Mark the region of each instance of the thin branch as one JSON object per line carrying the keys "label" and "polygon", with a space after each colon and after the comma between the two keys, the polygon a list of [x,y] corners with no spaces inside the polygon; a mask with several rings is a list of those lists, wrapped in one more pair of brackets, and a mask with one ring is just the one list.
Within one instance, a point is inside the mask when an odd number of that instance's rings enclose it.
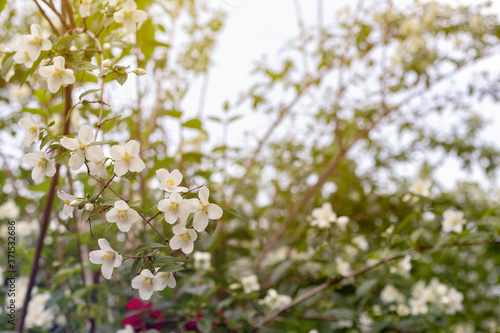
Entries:
{"label": "thin branch", "polygon": [[[256,318],[256,321],[262,326],[263,326],[275,319],[279,314],[291,308],[309,298],[321,292],[329,287],[337,284],[349,278],[353,278],[363,274],[387,262],[402,258],[407,255],[416,252],[422,252],[434,248],[434,245],[427,245],[408,249],[398,254],[392,255],[382,259],[375,263],[364,267],[346,276],[337,276],[329,282],[326,282],[312,289],[296,298],[292,302],[280,309],[262,318]],[[500,239],[479,239],[477,240],[470,240],[466,241],[450,242],[444,244],[440,249],[457,246],[465,246],[485,244],[500,244]]]}
{"label": "thin branch", "polygon": [[54,32],[57,36],[61,36],[61,34],[52,22],[51,20],[41,6],[37,1],[38,0],[33,0],[39,9],[42,14],[46,19]]}

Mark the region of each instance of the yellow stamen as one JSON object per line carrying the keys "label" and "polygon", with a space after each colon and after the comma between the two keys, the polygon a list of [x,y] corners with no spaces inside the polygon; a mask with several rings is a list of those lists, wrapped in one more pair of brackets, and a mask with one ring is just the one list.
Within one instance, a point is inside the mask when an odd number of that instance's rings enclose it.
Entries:
{"label": "yellow stamen", "polygon": [[169,179],[168,184],[168,185],[172,186],[175,185],[175,181],[173,179]]}
{"label": "yellow stamen", "polygon": [[187,234],[185,234],[181,236],[181,240],[184,244],[185,243],[188,241],[189,237]]}
{"label": "yellow stamen", "polygon": [[167,279],[169,277],[170,273],[162,273],[160,276],[161,279]]}
{"label": "yellow stamen", "polygon": [[31,134],[35,134],[37,130],[37,127],[33,126],[29,128],[29,133]]}
{"label": "yellow stamen", "polygon": [[135,12],[125,12],[125,19],[130,20],[132,20],[133,16],[133,13]]}
{"label": "yellow stamen", "polygon": [[129,154],[129,153],[126,152],[123,157],[123,159],[128,165],[129,161],[130,163],[131,157]]}
{"label": "yellow stamen", "polygon": [[83,6],[87,6],[89,4],[87,0],[82,0],[82,2],[81,2]]}
{"label": "yellow stamen", "polygon": [[107,253],[103,255],[104,262],[105,261],[107,262],[111,260],[111,255]]}
{"label": "yellow stamen", "polygon": [[95,162],[95,166],[97,166],[101,164],[101,162]]}
{"label": "yellow stamen", "polygon": [[39,161],[38,163],[38,167],[43,168],[44,168],[46,164],[45,163],[44,161]]}
{"label": "yellow stamen", "polygon": [[32,45],[36,46],[41,44],[41,39],[37,37],[33,38],[30,42]]}
{"label": "yellow stamen", "polygon": [[127,215],[126,212],[121,212],[118,214],[120,219],[127,219]]}
{"label": "yellow stamen", "polygon": [[204,213],[207,213],[207,206],[203,205],[204,204],[199,204],[199,206],[198,210]]}
{"label": "yellow stamen", "polygon": [[170,209],[173,210],[177,210],[177,206],[179,206],[175,203],[171,203]]}
{"label": "yellow stamen", "polygon": [[54,73],[54,76],[60,78],[62,78],[62,71],[57,69],[56,69]]}
{"label": "yellow stamen", "polygon": [[150,287],[151,285],[151,280],[150,279],[146,279],[144,282],[144,286],[146,287]]}
{"label": "yellow stamen", "polygon": [[328,214],[326,213],[323,214],[323,219],[326,219],[324,220],[328,219]]}
{"label": "yellow stamen", "polygon": [[63,201],[65,202],[65,204],[69,206],[70,205],[70,201],[68,200]]}

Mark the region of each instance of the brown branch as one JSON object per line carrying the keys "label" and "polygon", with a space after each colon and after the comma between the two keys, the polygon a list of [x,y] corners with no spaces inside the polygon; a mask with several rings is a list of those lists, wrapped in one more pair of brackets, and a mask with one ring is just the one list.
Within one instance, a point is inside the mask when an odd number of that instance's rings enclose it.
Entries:
{"label": "brown branch", "polygon": [[61,36],[61,34],[52,22],[51,20],[41,6],[37,1],[38,0],[33,0],[39,9],[42,14],[46,19],[54,32],[57,36]]}
{"label": "brown branch", "polygon": [[[337,284],[349,278],[353,278],[363,274],[387,262],[402,258],[407,255],[416,252],[422,252],[434,248],[434,245],[427,245],[408,249],[398,254],[395,254],[379,260],[379,261],[371,265],[366,266],[346,276],[337,276],[329,282],[326,282],[312,289],[296,298],[292,302],[280,309],[264,317],[256,318],[256,322],[260,325],[263,326],[272,321],[281,313],[291,308],[305,300],[321,292],[329,287]],[[500,239],[479,239],[475,240],[451,242],[443,244],[441,248],[445,248],[457,246],[465,246],[485,244],[500,244]]]}
{"label": "brown branch", "polygon": [[[25,299],[16,328],[19,333],[23,332],[28,307],[31,297],[32,290],[35,284],[35,279],[37,275],[38,271],[45,238],[49,224],[52,210],[52,207],[59,178],[60,164],[56,164],[56,171],[51,181],[51,185],[47,197],[47,201],[42,215],[40,231],[37,240],[34,257],[31,268],[31,271],[28,284],[26,291]],[[72,106],[72,90],[73,86],[70,85],[64,88],[65,101],[64,112],[64,119],[67,115]],[[65,135],[69,133],[69,122],[66,122],[62,134]]]}

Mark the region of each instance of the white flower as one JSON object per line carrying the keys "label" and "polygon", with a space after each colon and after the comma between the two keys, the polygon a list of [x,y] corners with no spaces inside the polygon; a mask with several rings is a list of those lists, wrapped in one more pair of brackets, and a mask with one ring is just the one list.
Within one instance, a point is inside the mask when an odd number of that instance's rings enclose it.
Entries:
{"label": "white flower", "polygon": [[432,180],[428,179],[415,178],[409,189],[409,192],[422,196],[427,197],[430,195],[430,188],[432,185]]}
{"label": "white flower", "polygon": [[139,291],[140,298],[144,300],[148,300],[151,296],[154,291],[162,290],[162,282],[158,278],[153,275],[149,269],[145,269],[141,271],[140,275],[136,276],[131,282],[132,288],[140,290]]}
{"label": "white flower", "polygon": [[167,170],[162,168],[157,170],[156,173],[164,190],[171,193],[180,192],[185,192],[188,190],[186,187],[182,187],[178,186],[182,181],[183,177],[179,170],[175,168],[171,173]]}
{"label": "white flower", "polygon": [[133,209],[129,208],[126,202],[122,200],[119,200],[115,202],[114,206],[111,210],[106,213],[106,220],[111,223],[116,223],[120,231],[125,232],[129,231],[133,223],[137,222],[139,218],[139,214]]}
{"label": "white flower", "polygon": [[221,218],[223,213],[222,209],[218,205],[208,202],[209,194],[209,189],[204,185],[200,190],[198,194],[199,198],[198,210],[195,212],[193,220],[193,228],[199,232],[204,231],[207,226],[210,219],[215,220]]}
{"label": "white flower", "polygon": [[39,136],[40,130],[42,126],[38,125],[30,115],[28,118],[21,118],[18,124],[21,128],[29,132],[25,134],[25,136],[23,142],[25,146],[29,146],[32,143],[37,141]]}
{"label": "white flower", "polygon": [[356,245],[357,247],[363,251],[364,251],[368,250],[369,246],[369,245],[365,237],[361,235],[360,235],[358,236],[357,236],[352,239],[352,243]]}
{"label": "white flower", "polygon": [[0,219],[9,219],[13,220],[18,218],[19,216],[20,210],[19,208],[12,199],[9,199],[8,201],[1,205],[0,206]]}
{"label": "white flower", "polygon": [[447,233],[451,232],[462,233],[463,229],[463,225],[467,222],[466,221],[463,217],[464,217],[464,213],[462,211],[458,211],[450,209],[447,209],[443,214],[442,230]]}
{"label": "white flower", "polygon": [[256,275],[252,274],[241,279],[241,283],[246,294],[256,291],[260,291],[260,284],[258,283],[258,279]]}
{"label": "white flower", "polygon": [[186,254],[190,254],[193,250],[194,246],[194,242],[197,238],[197,232],[191,229],[186,229],[185,225],[178,224],[173,227],[172,230],[174,234],[170,242],[170,246],[172,250],[176,250],[182,248],[182,251]]}
{"label": "white flower", "polygon": [[125,146],[121,145],[116,145],[111,147],[110,152],[111,156],[115,159],[114,171],[117,176],[121,176],[125,174],[129,171],[134,172],[138,172],[142,171],[145,167],[144,162],[138,157],[140,150],[140,146],[138,142],[134,140],[130,140]]}
{"label": "white flower", "polygon": [[96,162],[100,161],[104,159],[104,153],[99,147],[95,146],[89,146],[93,141],[94,131],[87,125],[83,125],[78,134],[78,138],[73,138],[63,137],[60,141],[61,145],[65,148],[73,151],[69,160],[69,165],[71,169],[76,170],[82,167],[86,159],[92,162]]}
{"label": "white flower", "polygon": [[96,264],[102,264],[101,270],[104,277],[109,280],[111,278],[113,271],[113,267],[119,267],[122,263],[122,259],[120,255],[115,251],[111,247],[106,239],[101,238],[97,241],[101,250],[97,250],[89,252],[89,259],[91,263]]}
{"label": "white flower", "polygon": [[35,183],[40,183],[43,179],[44,176],[52,177],[56,173],[56,169],[55,164],[51,161],[49,157],[46,153],[42,151],[38,151],[36,154],[32,153],[27,153],[24,157],[23,162],[35,168],[32,170],[32,177]]}
{"label": "white flower", "polygon": [[380,297],[383,303],[392,303],[396,301],[400,296],[401,295],[397,289],[392,285],[388,284],[382,290],[380,294]]}
{"label": "white flower", "polygon": [[332,207],[330,203],[325,203],[320,207],[322,208],[314,208],[311,214],[313,218],[314,219],[310,222],[312,226],[316,226],[320,228],[326,228],[330,227],[331,223],[335,222],[337,218],[337,215],[333,212]]}
{"label": "white flower", "polygon": [[211,268],[211,257],[212,259],[211,253],[207,252],[199,252],[199,251],[194,253],[194,269],[204,271],[212,269]]}
{"label": "white flower", "polygon": [[17,83],[12,83],[14,84],[10,84],[8,89],[10,97],[15,100],[22,104],[26,103],[31,95],[32,97],[32,91],[28,84],[27,86],[26,84],[22,86],[21,85]]}
{"label": "white flower", "polygon": [[104,68],[108,68],[112,67],[113,63],[110,59],[105,59],[107,60],[104,60],[102,64]]}
{"label": "white flower", "polygon": [[105,164],[106,160],[103,158],[102,160],[96,161],[92,161],[87,164],[89,168],[90,174],[94,176],[98,176],[104,179],[107,175],[107,170]]}
{"label": "white flower", "polygon": [[406,316],[410,314],[410,308],[405,304],[398,304],[396,309],[396,313],[400,316]]}
{"label": "white flower", "polygon": [[134,326],[129,325],[125,325],[125,328],[121,329],[115,332],[118,333],[135,333],[135,331],[133,327]]}
{"label": "white flower", "polygon": [[90,12],[92,0],[81,0],[81,5],[80,3],[79,11],[80,15],[82,18],[87,17],[90,15]]}
{"label": "white flower", "polygon": [[268,307],[271,311],[279,309],[287,305],[291,302],[291,297],[287,295],[282,295],[278,293],[277,292],[277,291],[273,289],[269,289],[267,294],[266,296],[262,301],[262,303]]}
{"label": "white flower", "polygon": [[390,272],[394,274],[399,274],[403,276],[409,276],[409,273],[412,267],[411,260],[411,255],[406,255],[405,257],[394,266],[390,268]]}
{"label": "white flower", "polygon": [[75,207],[70,205],[70,204],[75,198],[74,196],[69,194],[62,191],[58,191],[57,194],[60,199],[64,202],[63,211],[64,215],[67,217],[72,217]]}
{"label": "white flower", "polygon": [[412,315],[424,314],[422,315],[424,315],[428,313],[428,309],[427,305],[425,301],[421,299],[410,299],[409,303],[409,307],[410,305]]}
{"label": "white flower", "polygon": [[172,272],[159,272],[161,273],[156,273],[156,277],[161,283],[161,290],[165,289],[167,286],[171,288],[175,288],[176,284],[176,281],[174,276]]}
{"label": "white flower", "polygon": [[463,310],[463,307],[462,302],[464,297],[462,293],[453,288],[450,288],[446,296],[445,297],[444,296],[442,301],[447,307],[445,312],[450,315],[454,314]]}
{"label": "white flower", "polygon": [[350,273],[351,275],[351,267],[349,263],[345,261],[338,257],[336,259],[336,265],[337,263],[336,269],[337,273],[341,274],[339,275],[348,276]]}
{"label": "white flower", "polygon": [[84,208],[86,211],[93,211],[94,207],[94,205],[90,203],[87,203]]}
{"label": "white flower", "polygon": [[124,4],[122,9],[114,13],[114,18],[115,22],[119,23],[123,23],[123,24],[126,29],[128,33],[135,33],[136,29],[136,23],[144,21],[147,17],[147,13],[142,10],[137,10],[137,6],[134,0],[127,0]]}
{"label": "white flower", "polygon": [[39,67],[39,71],[40,75],[47,79],[48,86],[49,92],[56,93],[60,89],[61,85],[65,87],[66,86],[75,83],[75,77],[72,70],[65,68],[65,58],[61,56],[54,57],[53,65]]}
{"label": "white flower", "polygon": [[190,199],[184,200],[179,193],[172,193],[169,198],[159,201],[158,206],[158,210],[165,213],[165,219],[167,223],[172,224],[176,222],[179,217],[185,217],[191,213],[195,212],[197,208],[196,203],[197,199]]}
{"label": "white flower", "polygon": [[30,69],[36,59],[37,60],[41,52],[45,50],[51,50],[52,44],[47,38],[43,38],[42,31],[41,27],[37,24],[31,24],[31,35],[24,35],[17,38],[16,43],[16,48],[17,52],[14,56],[14,60],[16,63],[23,64]]}
{"label": "white flower", "polygon": [[46,330],[52,329],[54,318],[55,320],[56,311],[54,307],[46,308],[46,304],[53,295],[48,291],[44,292],[39,294],[34,295],[30,302],[28,306],[26,321],[26,328],[40,327]]}
{"label": "white flower", "polygon": [[347,224],[349,221],[349,217],[345,216],[341,216],[337,218],[336,222],[338,226],[339,226],[342,231],[345,231],[346,229]]}

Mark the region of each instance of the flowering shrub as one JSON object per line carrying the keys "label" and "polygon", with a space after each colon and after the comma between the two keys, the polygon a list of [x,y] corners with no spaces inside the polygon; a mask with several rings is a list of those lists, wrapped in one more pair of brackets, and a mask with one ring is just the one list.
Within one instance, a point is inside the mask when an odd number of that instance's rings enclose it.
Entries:
{"label": "flowering shrub", "polygon": [[[184,105],[194,80],[207,79],[216,39],[226,15],[203,1],[153,0],[67,1],[36,0],[24,9],[16,2],[0,3],[2,34],[0,91],[1,123],[0,216],[4,241],[12,234],[16,237],[16,261],[12,263],[6,253],[0,260],[0,271],[18,270],[16,279],[1,280],[2,315],[8,316],[8,304],[17,303],[16,323],[1,322],[0,329],[35,332],[130,332],[157,331],[238,332],[243,331],[314,332],[500,332],[497,319],[499,222],[498,194],[494,188],[467,181],[447,190],[438,177],[446,160],[461,163],[463,171],[493,178],[500,162],[498,146],[481,137],[486,124],[477,105],[484,99],[498,101],[498,82],[490,73],[471,74],[496,52],[500,37],[498,17],[488,14],[488,5],[454,6],[431,1],[411,5],[372,2],[339,12],[333,25],[299,23],[300,35],[285,46],[281,65],[257,64],[255,84],[237,100],[226,102],[220,116],[191,115]],[[229,127],[241,126],[242,108],[273,119],[253,149],[250,138],[244,145],[228,139]],[[209,122],[222,126],[222,144],[210,139]],[[463,85],[449,83],[466,68],[471,81]],[[15,295],[8,291],[15,284]]]}

